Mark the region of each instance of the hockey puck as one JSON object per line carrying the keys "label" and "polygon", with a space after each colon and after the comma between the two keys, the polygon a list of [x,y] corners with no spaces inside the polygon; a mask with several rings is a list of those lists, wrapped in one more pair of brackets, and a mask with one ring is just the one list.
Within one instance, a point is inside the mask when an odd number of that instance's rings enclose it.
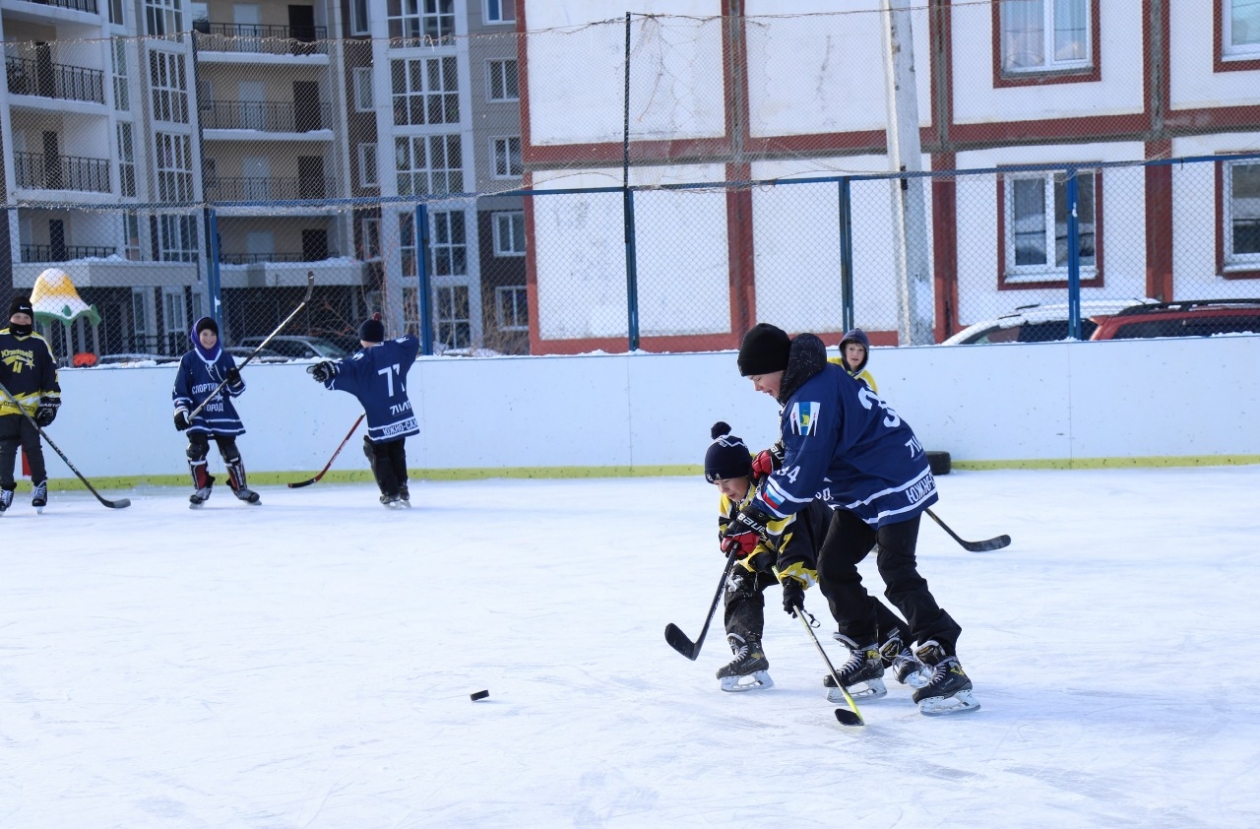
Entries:
{"label": "hockey puck", "polygon": [[483,690],[470,694],[470,698],[472,701],[476,701],[487,698],[489,694],[488,690]]}

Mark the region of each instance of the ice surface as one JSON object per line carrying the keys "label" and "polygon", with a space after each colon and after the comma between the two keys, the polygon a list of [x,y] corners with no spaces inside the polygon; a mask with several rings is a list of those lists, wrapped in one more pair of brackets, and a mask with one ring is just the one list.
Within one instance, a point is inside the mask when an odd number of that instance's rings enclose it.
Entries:
{"label": "ice surface", "polygon": [[[777,588],[768,592],[766,643],[774,689],[724,695],[712,673],[728,659],[718,620],[695,664],[663,642],[666,622],[697,636],[724,562],[714,542],[715,489],[697,478],[412,483],[413,511],[385,511],[370,486],[262,487],[263,507],[241,505],[224,489],[194,513],[183,489],[138,490],[129,510],[107,511],[84,493],[54,493],[43,516],[35,515],[24,492],[0,522],[0,826],[28,828],[598,826],[1127,827],[1253,827],[1259,825],[1260,723],[1250,643],[1260,621],[1259,467],[1174,470],[960,472],[942,478],[938,515],[969,540],[1010,532],[1014,544],[998,553],[968,554],[926,520],[920,534],[921,571],[964,630],[959,653],[983,710],[935,720],[919,715],[903,686],[865,707],[866,729],[838,727],[821,685],[823,665],[798,623],[781,612]],[[811,589],[805,606],[826,617],[823,599]],[[867,586],[881,584],[867,561]]]}

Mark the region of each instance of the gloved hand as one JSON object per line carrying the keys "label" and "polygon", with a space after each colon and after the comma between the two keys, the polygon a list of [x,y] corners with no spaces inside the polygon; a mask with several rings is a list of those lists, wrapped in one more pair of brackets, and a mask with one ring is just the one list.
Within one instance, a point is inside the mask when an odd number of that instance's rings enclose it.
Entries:
{"label": "gloved hand", "polygon": [[234,386],[242,384],[241,377],[239,369],[234,366],[226,372],[226,379],[229,384]]}
{"label": "gloved hand", "polygon": [[781,581],[784,611],[795,618],[797,608],[803,609],[805,587],[798,579],[786,577]]}
{"label": "gloved hand", "polygon": [[336,363],[327,360],[316,364],[308,369],[316,381],[322,383],[326,383],[338,374],[339,369]]}
{"label": "gloved hand", "polygon": [[768,536],[767,525],[772,518],[755,507],[748,506],[739,511],[727,526],[721,545],[723,551],[729,555],[733,550],[739,559],[751,554],[760,542]]}
{"label": "gloved hand", "polygon": [[43,396],[36,410],[34,417],[37,424],[42,428],[49,426],[55,419],[60,403],[60,399],[47,396]]}
{"label": "gloved hand", "polygon": [[178,409],[174,414],[174,418],[175,428],[179,431],[183,431],[189,428],[190,424],[187,413],[184,409]]}

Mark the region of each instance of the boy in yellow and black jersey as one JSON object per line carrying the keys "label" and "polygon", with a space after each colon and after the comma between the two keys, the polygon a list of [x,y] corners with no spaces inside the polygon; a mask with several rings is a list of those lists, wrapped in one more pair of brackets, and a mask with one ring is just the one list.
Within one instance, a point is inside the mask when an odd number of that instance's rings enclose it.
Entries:
{"label": "boy in yellow and black jersey", "polygon": [[60,405],[60,391],[56,361],[46,340],[33,330],[33,310],[29,297],[19,294],[10,302],[8,327],[0,331],[0,381],[9,394],[0,394],[0,515],[12,505],[15,487],[14,474],[18,444],[22,447],[30,467],[33,486],[32,506],[41,512],[47,501],[47,478],[39,432],[25,415],[30,415],[42,429],[52,423]]}

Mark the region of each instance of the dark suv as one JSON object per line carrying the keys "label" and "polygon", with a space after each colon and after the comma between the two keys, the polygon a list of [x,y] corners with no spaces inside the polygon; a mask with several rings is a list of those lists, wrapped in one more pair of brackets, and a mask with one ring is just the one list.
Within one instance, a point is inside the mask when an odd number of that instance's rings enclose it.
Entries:
{"label": "dark suv", "polygon": [[1212,300],[1179,301],[1132,307],[1121,310],[1100,321],[1090,340],[1134,339],[1162,337],[1195,337],[1237,333],[1249,333],[1260,334],[1260,299],[1216,299]]}

